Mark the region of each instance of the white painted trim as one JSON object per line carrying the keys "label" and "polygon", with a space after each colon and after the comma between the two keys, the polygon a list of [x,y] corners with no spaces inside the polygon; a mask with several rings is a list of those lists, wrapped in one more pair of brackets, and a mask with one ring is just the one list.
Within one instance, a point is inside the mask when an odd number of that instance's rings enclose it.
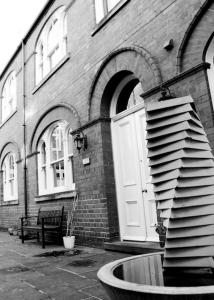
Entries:
{"label": "white painted trim", "polygon": [[72,187],[70,190],[58,192],[56,193],[52,193],[40,195],[35,196],[34,200],[36,201],[34,202],[39,202],[53,200],[61,199],[65,199],[69,198],[74,197],[76,196],[77,192],[75,189],[75,184],[72,190]]}
{"label": "white painted trim", "polygon": [[143,242],[147,241],[146,236],[141,236],[141,238],[140,238],[136,236],[132,236],[131,238],[128,236],[123,236],[123,239],[121,240],[126,241],[130,241],[135,242],[133,241],[139,242]]}
{"label": "white painted trim", "polygon": [[118,114],[113,117],[112,116],[112,121],[114,122],[125,117],[126,116],[127,116],[140,110],[145,107],[144,103],[139,103],[141,104],[138,104],[132,107],[131,108],[124,111]]}
{"label": "white painted trim", "polygon": [[118,217],[119,226],[120,238],[122,242],[124,234],[123,231],[123,229],[124,227],[122,223],[122,220],[120,204],[118,200],[119,198],[119,187],[117,183],[118,174],[118,162],[116,159],[116,150],[114,146],[116,137],[115,129],[114,126],[115,126],[114,122],[111,122],[111,128],[112,146],[113,152],[114,170],[114,174],[116,190],[117,206],[117,210],[119,218]]}

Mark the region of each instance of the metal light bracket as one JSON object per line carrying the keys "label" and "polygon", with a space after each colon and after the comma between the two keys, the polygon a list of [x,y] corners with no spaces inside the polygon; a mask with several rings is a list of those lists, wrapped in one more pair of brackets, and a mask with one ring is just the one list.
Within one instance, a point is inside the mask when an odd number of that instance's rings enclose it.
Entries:
{"label": "metal light bracket", "polygon": [[78,130],[75,135],[74,138],[74,142],[77,150],[80,152],[81,149],[86,150],[88,146],[87,140],[87,136],[82,132],[84,131]]}

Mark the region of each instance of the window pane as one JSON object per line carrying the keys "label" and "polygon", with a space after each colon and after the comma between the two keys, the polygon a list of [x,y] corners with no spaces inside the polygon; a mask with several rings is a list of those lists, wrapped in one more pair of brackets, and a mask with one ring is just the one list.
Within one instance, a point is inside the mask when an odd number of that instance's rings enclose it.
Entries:
{"label": "window pane", "polygon": [[65,55],[67,50],[67,15],[64,16],[63,25],[63,53],[61,54]]}
{"label": "window pane", "polygon": [[50,63],[50,68],[52,69],[60,60],[62,56],[60,50],[58,46],[51,54],[49,57]]}
{"label": "window pane", "polygon": [[43,78],[43,74],[44,58],[44,48],[42,43],[41,43],[39,48],[38,59],[38,69],[39,73],[38,75],[41,80]]}
{"label": "window pane", "polygon": [[104,9],[103,0],[95,0],[95,7],[96,23],[98,23],[102,18],[103,20],[104,14]]}
{"label": "window pane", "polygon": [[63,24],[63,35],[66,36],[67,34],[67,14],[64,15]]}
{"label": "window pane", "polygon": [[54,179],[54,187],[57,187],[64,186],[64,179],[65,175],[64,170],[64,161],[60,161],[62,162],[58,162],[53,165]]}
{"label": "window pane", "polygon": [[41,149],[41,161],[42,165],[46,164],[46,147],[45,143],[43,143]]}
{"label": "window pane", "polygon": [[14,157],[11,155],[9,158],[9,179],[13,179],[14,177]]}
{"label": "window pane", "polygon": [[9,192],[11,197],[15,196],[14,195],[14,178],[12,181],[11,179],[9,185],[10,191]]}
{"label": "window pane", "polygon": [[73,138],[72,133],[71,135],[72,130],[69,130],[68,137],[68,151],[69,155],[73,154]]}
{"label": "window pane", "polygon": [[5,120],[10,113],[10,108],[8,102],[8,98],[3,96],[2,103],[2,120]]}
{"label": "window pane", "polygon": [[54,19],[52,23],[49,31],[48,38],[48,52],[52,51],[57,45],[59,42],[59,21],[58,19]]}
{"label": "window pane", "polygon": [[8,92],[9,96],[9,99],[14,99],[16,94],[16,89],[15,78],[12,76],[9,81],[9,88]]}
{"label": "window pane", "polygon": [[53,148],[51,151],[51,159],[52,161],[56,161],[57,159],[57,150],[56,152]]}
{"label": "window pane", "polygon": [[47,187],[47,176],[46,167],[43,167],[42,170],[42,179],[43,187],[46,191]]}
{"label": "window pane", "polygon": [[37,83],[43,78],[44,74],[44,48],[43,41],[39,41],[37,46],[36,49],[36,83]]}
{"label": "window pane", "polygon": [[62,130],[58,125],[53,131],[51,137],[51,160],[54,161],[64,157],[64,152],[63,137]]}
{"label": "window pane", "polygon": [[51,70],[59,61],[63,55],[59,48],[60,43],[62,43],[62,38],[63,30],[60,31],[60,23],[58,18],[57,18],[55,19],[54,19],[50,27],[49,33],[48,36],[48,53],[50,64],[50,65]]}
{"label": "window pane", "polygon": [[108,10],[109,12],[112,8],[113,9],[114,6],[117,6],[115,5],[121,1],[119,0],[107,0]]}
{"label": "window pane", "polygon": [[7,174],[6,173],[6,166],[4,162],[3,166],[2,171],[3,169],[3,182],[6,183]]}
{"label": "window pane", "polygon": [[8,77],[8,78],[5,83],[3,90],[2,97],[2,119],[3,121],[15,110],[16,106],[16,80],[14,72]]}
{"label": "window pane", "polygon": [[141,84],[142,83],[138,83],[133,90],[130,95],[127,106],[127,109],[132,107],[132,106],[136,105],[140,103],[142,103],[142,97],[139,96],[143,93],[143,92]]}

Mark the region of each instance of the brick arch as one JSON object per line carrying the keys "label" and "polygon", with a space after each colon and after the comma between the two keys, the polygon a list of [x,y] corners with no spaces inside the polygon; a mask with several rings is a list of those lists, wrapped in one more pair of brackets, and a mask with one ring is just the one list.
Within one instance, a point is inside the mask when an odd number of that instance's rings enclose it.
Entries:
{"label": "brick arch", "polygon": [[[214,5],[213,1],[206,0],[200,8],[189,25],[189,26],[180,45],[177,56],[177,74],[183,72],[196,65],[203,62],[204,54],[204,50],[209,39],[214,30]],[[205,16],[206,13],[206,18]]]}
{"label": "brick arch", "polygon": [[0,168],[2,165],[2,163],[6,155],[10,152],[14,153],[16,158],[16,161],[20,161],[21,157],[19,148],[16,142],[12,140],[12,141],[7,142],[2,148],[0,152]]}
{"label": "brick arch", "polygon": [[57,121],[64,120],[68,122],[71,126],[72,130],[78,129],[81,125],[80,120],[80,118],[76,110],[73,106],[63,103],[61,103],[61,104],[53,106],[43,113],[39,119],[37,121],[32,132],[29,147],[29,154],[30,154],[35,151],[36,151],[38,141],[41,136],[47,127],[51,125],[53,123]]}
{"label": "brick arch", "polygon": [[102,101],[106,101],[103,97],[105,89],[108,84],[113,78],[122,79],[122,77],[129,73],[134,74],[141,83],[144,91],[146,91],[162,83],[162,78],[160,70],[155,60],[152,56],[147,50],[142,47],[138,46],[133,46],[131,47],[121,48],[109,54],[99,68],[90,88],[88,104],[88,119],[91,120],[102,116]]}

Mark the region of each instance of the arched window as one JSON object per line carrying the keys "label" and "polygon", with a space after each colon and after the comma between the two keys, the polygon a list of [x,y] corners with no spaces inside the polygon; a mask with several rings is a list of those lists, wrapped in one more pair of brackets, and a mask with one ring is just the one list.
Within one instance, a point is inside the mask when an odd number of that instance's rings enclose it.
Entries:
{"label": "arched window", "polygon": [[17,176],[17,166],[15,160],[15,155],[12,153],[8,153],[10,154],[7,154],[2,164],[3,182],[3,197],[4,201],[8,201],[17,200],[18,198]]}
{"label": "arched window", "polygon": [[73,181],[72,159],[73,157],[73,149],[72,145],[73,143],[71,133],[70,135],[71,130],[68,123],[64,121],[60,121],[51,125],[44,133],[39,142],[38,147],[39,154],[38,157],[38,168],[39,190],[40,195],[64,191],[72,190],[76,187]]}
{"label": "arched window", "polygon": [[60,7],[55,11],[46,23],[42,31],[39,36],[36,46],[36,83],[39,83],[45,75],[47,75],[57,64],[66,54],[67,48],[67,18],[65,12],[65,7]]}
{"label": "arched window", "polygon": [[111,109],[111,116],[118,114],[135,106],[139,104],[143,105],[144,101],[141,95],[143,92],[142,86],[138,79],[132,74],[129,74],[120,82],[115,92],[112,100]]}
{"label": "arched window", "polygon": [[14,70],[8,77],[5,82],[2,93],[2,122],[3,122],[15,111],[16,107],[16,97],[17,99],[16,92],[16,76]]}

